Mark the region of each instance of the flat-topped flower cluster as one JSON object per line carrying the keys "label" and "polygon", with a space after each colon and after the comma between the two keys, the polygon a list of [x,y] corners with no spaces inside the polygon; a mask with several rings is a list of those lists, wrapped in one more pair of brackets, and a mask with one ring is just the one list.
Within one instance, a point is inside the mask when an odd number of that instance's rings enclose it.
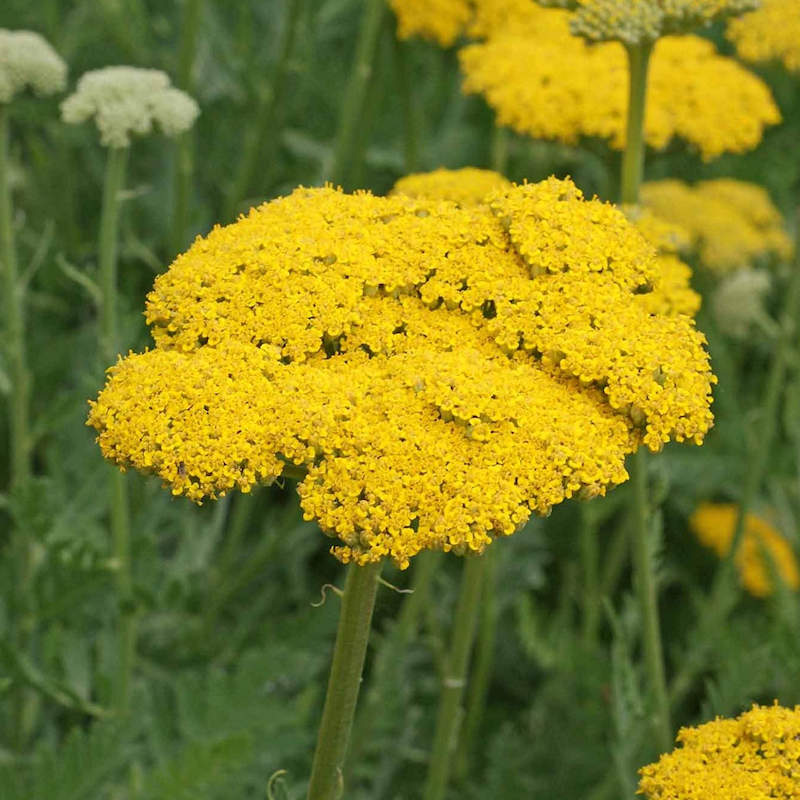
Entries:
{"label": "flat-topped flower cluster", "polygon": [[792,709],[776,705],[770,706],[755,706],[735,719],[720,718],[694,728],[681,728],[677,738],[681,746],[640,771],[641,779],[638,792],[650,800],[779,800],[796,800],[800,783],[800,705]]}
{"label": "flat-topped flower cluster", "polygon": [[301,188],[196,241],[156,282],[145,312],[157,345],[153,351],[127,357],[110,370],[109,382],[90,410],[103,453],[122,466],[155,472],[178,493],[197,501],[279,478],[287,462],[307,471],[298,488],[305,514],[341,542],[334,552],[344,561],[370,562],[389,556],[402,566],[422,548],[481,552],[494,536],[511,534],[529,518],[578,493],[595,495],[627,479],[623,459],[642,443],[657,451],[670,439],[700,442],[711,424],[711,375],[703,337],[686,314],[653,312],[652,296],[662,290],[656,252],[616,207],[584,198],[570,181],[551,180],[493,192],[484,204],[463,207],[449,201]]}

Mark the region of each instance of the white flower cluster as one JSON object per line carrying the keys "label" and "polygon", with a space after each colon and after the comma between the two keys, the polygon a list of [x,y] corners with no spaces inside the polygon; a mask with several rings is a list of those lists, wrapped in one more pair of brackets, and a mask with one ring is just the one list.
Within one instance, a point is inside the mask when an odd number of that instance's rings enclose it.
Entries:
{"label": "white flower cluster", "polygon": [[751,269],[742,269],[724,278],[715,290],[712,300],[712,309],[719,328],[728,335],[737,339],[746,339],[752,326],[762,321],[769,325],[769,318],[764,307],[764,300],[771,287],[770,277],[766,271]]}
{"label": "white flower cluster", "polygon": [[122,66],[113,66],[85,73],[78,82],[76,91],[61,104],[63,119],[69,123],[80,123],[93,117],[99,130],[102,144],[111,147],[128,147],[132,134],[147,135],[156,124],[166,136],[175,136],[189,129],[200,112],[197,103],[186,93],[171,86],[169,77],[163,71]]}
{"label": "white flower cluster", "polygon": [[617,40],[629,46],[655,41],[661,36],[688,33],[713,21],[718,18],[738,15],[756,8],[759,0],[564,0],[558,3],[572,9],[575,13],[569,24],[572,33],[594,41]]}
{"label": "white flower cluster", "polygon": [[0,103],[9,103],[17,93],[29,88],[39,95],[48,95],[63,89],[66,81],[67,67],[65,63],[45,39],[37,33],[29,31],[13,31],[0,28]]}

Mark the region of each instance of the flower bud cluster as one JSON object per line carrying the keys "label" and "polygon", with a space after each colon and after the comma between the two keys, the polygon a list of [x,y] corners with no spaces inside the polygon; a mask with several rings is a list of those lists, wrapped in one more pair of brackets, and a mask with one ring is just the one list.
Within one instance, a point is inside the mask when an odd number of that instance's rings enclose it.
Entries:
{"label": "flower bud cluster", "polygon": [[9,103],[15,95],[26,89],[30,89],[39,95],[50,95],[62,90],[66,84],[67,67],[65,63],[45,39],[35,32],[25,31],[14,31],[0,28],[0,103]]}

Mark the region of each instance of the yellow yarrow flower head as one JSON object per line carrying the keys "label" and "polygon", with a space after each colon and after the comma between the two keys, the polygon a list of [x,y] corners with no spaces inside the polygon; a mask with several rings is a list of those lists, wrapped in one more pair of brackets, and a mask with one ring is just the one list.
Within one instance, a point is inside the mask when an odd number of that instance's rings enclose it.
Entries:
{"label": "yellow yarrow flower head", "polygon": [[554,5],[564,5],[575,11],[570,23],[570,31],[591,41],[619,41],[629,46],[655,42],[661,36],[688,33],[717,19],[741,14],[757,7],[759,0],[571,0],[565,3],[558,2]]}
{"label": "yellow yarrow flower head", "polygon": [[[557,9],[543,9],[532,3],[525,21],[491,30],[485,41],[468,45],[458,53],[465,77],[464,92],[482,94],[497,116],[497,122],[525,135],[575,144],[582,136],[609,139],[612,148],[624,148],[628,84],[628,69],[624,49],[616,42],[591,45],[569,32],[570,13]],[[704,160],[711,160],[726,152],[744,153],[759,144],[765,127],[780,122],[780,113],[765,83],[731,59],[718,54],[710,41],[689,35],[664,37],[655,44],[651,60],[644,128],[646,144],[661,150],[677,137],[684,140],[697,149]]]}
{"label": "yellow yarrow flower head", "polygon": [[443,47],[450,47],[463,32],[472,15],[472,0],[389,0],[397,19],[398,38],[405,39],[417,36],[433,40]]}
{"label": "yellow yarrow flower head", "polygon": [[50,95],[63,89],[66,82],[67,67],[65,63],[46,40],[35,32],[20,30],[9,30],[0,28],[0,103],[9,103],[17,93],[30,89],[38,95]]}
{"label": "yellow yarrow flower head", "polygon": [[[748,513],[745,518],[744,534],[736,558],[736,564],[743,587],[754,596],[763,597],[773,593],[774,589],[771,577],[771,568],[765,559],[765,553],[773,563],[775,569],[785,585],[794,590],[800,589],[800,573],[794,553],[789,543],[768,521],[752,513]],[[713,549],[720,558],[724,558],[730,550],[739,508],[734,504],[702,503],[690,518],[690,527],[702,544]]]}
{"label": "yellow yarrow flower head", "polygon": [[197,501],[279,478],[287,462],[307,471],[297,490],[306,516],[340,541],[334,552],[341,560],[365,563],[389,557],[403,567],[422,548],[481,552],[495,536],[511,534],[529,518],[578,493],[600,494],[627,478],[623,459],[643,442],[654,451],[670,439],[700,442],[711,424],[710,391],[713,381],[702,336],[687,316],[652,313],[641,301],[657,282],[654,250],[614,206],[586,200],[570,181],[551,180],[494,192],[486,206],[462,207],[447,201],[301,188],[200,239],[156,280],[145,311],[157,346],[152,351],[127,357],[114,367],[89,416],[105,456],[120,465],[156,473],[177,493]]}
{"label": "yellow yarrow flower head", "polygon": [[777,702],[772,706],[755,706],[735,719],[719,718],[696,727],[683,727],[677,737],[678,747],[670,753],[662,755],[657,762],[641,768],[638,792],[650,800],[694,799],[715,800],[797,800],[800,783],[800,705],[792,709],[779,706]]}
{"label": "yellow yarrow flower head", "polygon": [[759,324],[769,327],[771,321],[764,305],[765,298],[771,287],[770,274],[766,270],[743,269],[725,275],[714,290],[711,304],[715,320],[722,331],[733,338],[743,340],[747,339],[753,327]]}
{"label": "yellow yarrow flower head", "polygon": [[701,262],[711,271],[720,274],[749,268],[754,262],[772,259],[785,260],[792,256],[793,248],[791,240],[783,227],[783,219],[764,188],[757,185],[731,179],[717,179],[699,182],[692,186],[677,180],[668,179],[644,184],[641,191],[641,202],[657,215],[686,229],[691,236]]}
{"label": "yellow yarrow flower head", "polygon": [[431,199],[449,200],[461,206],[471,206],[481,204],[492,191],[509,189],[512,183],[495,171],[470,167],[452,170],[442,168],[429,172],[411,174],[400,179],[395,183],[392,192],[403,194],[413,197],[425,197]]}
{"label": "yellow yarrow flower head", "polygon": [[764,0],[758,9],[730,22],[727,31],[727,38],[734,43],[740,58],[750,62],[780,61],[788,71],[800,72],[800,0]]}
{"label": "yellow yarrow flower head", "polygon": [[[656,251],[656,281],[651,290],[639,296],[638,301],[654,313],[695,315],[700,306],[701,297],[690,288],[691,268],[678,258],[679,251],[689,249],[689,234],[679,226],[660,219],[647,210],[639,208],[624,208],[624,213]],[[430,172],[413,174],[397,180],[392,192],[411,196],[452,201],[461,206],[486,205],[492,192],[508,190],[513,184],[496,171],[467,167],[454,170],[440,168]]]}
{"label": "yellow yarrow flower head", "polygon": [[113,66],[85,73],[78,82],[76,91],[61,104],[62,116],[65,122],[75,124],[94,118],[103,145],[118,148],[129,146],[131,136],[149,134],[156,124],[165,135],[174,137],[191,128],[199,112],[196,102],[186,93],[171,86],[169,78],[163,71],[123,66]]}

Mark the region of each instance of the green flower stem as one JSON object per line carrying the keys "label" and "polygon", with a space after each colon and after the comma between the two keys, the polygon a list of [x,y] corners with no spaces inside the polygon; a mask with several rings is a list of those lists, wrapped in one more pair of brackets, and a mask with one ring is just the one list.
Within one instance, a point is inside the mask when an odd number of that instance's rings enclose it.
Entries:
{"label": "green flower stem", "polygon": [[[136,624],[133,597],[130,557],[130,522],[126,475],[115,468],[110,472],[110,519],[118,614],[117,631],[117,659],[112,688],[112,706],[121,716],[129,711],[130,684],[135,652]],[[109,148],[103,190],[99,245],[99,271],[101,293],[100,326],[100,350],[103,363],[108,366],[115,362],[119,353],[117,307],[117,243],[121,195],[124,185],[128,148]]]}
{"label": "green flower stem", "polygon": [[728,554],[719,567],[707,599],[701,607],[697,630],[697,646],[684,657],[670,687],[670,697],[675,706],[683,702],[699,673],[705,668],[710,644],[735,604],[737,579],[735,559],[743,539],[746,515],[752,506],[765,474],[776,430],[780,403],[800,317],[800,252],[790,278],[777,339],[765,386],[761,409],[761,418],[753,452],[749,456],[741,494],[735,528]]}
{"label": "green flower stem", "polygon": [[365,6],[357,41],[355,57],[341,107],[336,138],[329,168],[325,170],[326,176],[333,184],[346,186],[358,155],[355,151],[355,144],[359,127],[364,111],[368,88],[374,72],[374,63],[384,15],[387,9],[386,0],[365,0]]}
{"label": "green flower stem", "polygon": [[438,551],[423,551],[414,558],[411,594],[404,599],[396,623],[385,638],[376,655],[369,689],[356,717],[348,760],[348,764],[357,762],[361,754],[370,741],[375,722],[378,718],[389,694],[397,691],[403,680],[407,647],[414,641],[421,625],[425,611],[429,604],[434,580],[443,554]]}
{"label": "green flower stem", "polygon": [[[7,360],[11,386],[8,400],[10,452],[9,474],[11,495],[22,493],[32,477],[30,453],[29,406],[31,379],[27,364],[24,290],[19,277],[14,238],[12,202],[9,175],[9,111],[7,105],[0,103],[0,258],[2,270],[5,321],[4,330],[4,349]],[[11,545],[15,566],[15,579],[11,639],[19,653],[27,653],[35,622],[33,606],[31,541],[19,524],[14,524]],[[34,699],[28,689],[20,686],[16,689],[12,702],[12,726],[10,740],[15,749],[23,749],[32,721]]]}
{"label": "green flower stem", "polygon": [[454,630],[444,675],[432,750],[423,797],[424,800],[442,800],[445,794],[454,758],[460,721],[462,715],[461,702],[466,682],[469,658],[471,652],[478,620],[479,604],[486,563],[485,556],[465,556],[459,596],[454,618]]}
{"label": "green flower stem", "polygon": [[104,366],[109,366],[115,363],[119,352],[118,341],[117,297],[117,242],[121,193],[124,187],[126,165],[128,152],[128,148],[109,148],[104,181],[100,226],[99,251],[99,262],[100,284],[102,301],[100,311],[100,344],[101,356]]}
{"label": "green flower stem", "polygon": [[491,169],[501,174],[505,174],[507,169],[508,159],[509,132],[507,128],[495,126],[492,131],[490,150]]}
{"label": "green flower stem", "polygon": [[227,194],[224,212],[224,219],[234,219],[238,205],[254,191],[263,192],[267,190],[275,160],[274,156],[280,133],[279,116],[282,111],[291,57],[305,0],[287,0],[286,20],[279,46],[277,58],[270,81],[261,85],[254,117],[254,124],[248,129],[243,146],[243,155],[239,161],[235,175]]}
{"label": "green flower stem", "polygon": [[579,509],[580,515],[579,544],[582,569],[583,598],[582,632],[584,643],[589,646],[596,644],[601,611],[599,569],[598,534],[592,508],[585,503],[581,503]]}
{"label": "green flower stem", "polygon": [[420,126],[416,104],[415,105],[410,65],[409,44],[393,36],[399,98],[402,107],[404,124],[403,133],[405,172],[409,174],[417,171],[419,167],[419,138]]}
{"label": "green flower stem", "polygon": [[643,178],[645,149],[644,136],[644,123],[648,69],[652,47],[651,43],[626,47],[629,67],[629,100],[627,117],[626,144],[622,159],[620,195],[622,204],[638,204],[639,192]]}
{"label": "green flower stem", "polygon": [[361,680],[381,565],[377,563],[364,566],[352,564],[348,568],[327,693],[314,756],[307,800],[335,800],[343,796],[343,771]]}
{"label": "green flower stem", "polygon": [[[634,524],[632,532],[632,558],[642,620],[643,649],[650,690],[655,706],[655,728],[659,746],[664,753],[669,750],[673,740],[657,601],[657,592],[650,546],[650,512],[648,498],[646,453],[641,447],[632,459],[631,468],[634,491]],[[629,99],[627,119],[626,145],[622,161],[621,184],[621,201],[626,204],[637,204],[644,171],[644,124],[648,67],[652,46],[650,43],[626,47],[629,66]]]}
{"label": "green flower stem", "polygon": [[[178,136],[173,173],[173,208],[170,238],[170,257],[174,256],[183,251],[186,245],[187,224],[194,162],[194,137],[191,129]],[[203,0],[184,0],[184,5],[181,23],[181,35],[177,75],[177,87],[191,94],[193,89],[191,75],[195,58],[198,32],[202,13]]]}
{"label": "green flower stem", "polygon": [[667,691],[657,598],[657,591],[650,540],[651,516],[648,504],[647,469],[646,453],[641,447],[632,457],[632,480],[635,498],[634,503],[635,524],[632,529],[632,562],[642,621],[642,636],[646,670],[654,703],[655,720],[654,724],[658,745],[662,752],[667,752],[671,749],[673,738],[670,716],[669,696]]}
{"label": "green flower stem", "polygon": [[465,719],[459,741],[455,775],[458,780],[463,780],[468,775],[470,760],[475,750],[477,736],[484,715],[492,671],[497,635],[498,606],[496,589],[497,585],[498,563],[501,551],[493,545],[484,555],[484,573],[481,593],[482,597],[474,666],[470,677]]}

